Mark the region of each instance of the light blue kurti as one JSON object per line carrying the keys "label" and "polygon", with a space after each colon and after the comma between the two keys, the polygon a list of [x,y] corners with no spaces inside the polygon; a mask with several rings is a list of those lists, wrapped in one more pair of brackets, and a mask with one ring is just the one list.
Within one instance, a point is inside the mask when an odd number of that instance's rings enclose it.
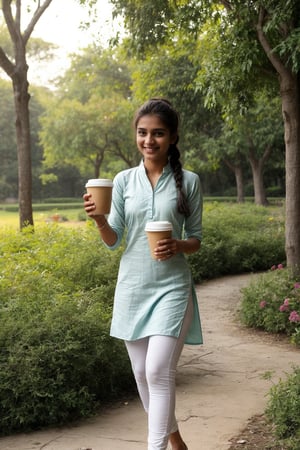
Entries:
{"label": "light blue kurti", "polygon": [[114,246],[108,247],[113,249],[119,246],[126,231],[126,248],[121,258],[117,283],[115,293],[113,315],[111,326],[111,336],[126,340],[134,340],[153,335],[165,335],[178,337],[180,332],[188,300],[192,294],[194,309],[194,314],[192,323],[185,342],[191,344],[202,344],[202,333],[197,300],[191,276],[190,268],[183,253],[177,254],[165,261],[155,261],[151,257],[145,230],[146,221],[170,221],[173,225],[173,237],[177,239],[195,237],[201,240],[202,200],[199,177],[192,172],[184,170],[183,185],[192,214],[187,219],[177,211],[177,195],[174,176],[170,166],[166,166],[154,189],[151,184],[146,174],[143,161],[139,166],[119,173],[114,180],[112,206],[108,221],[117,234],[118,238]]}

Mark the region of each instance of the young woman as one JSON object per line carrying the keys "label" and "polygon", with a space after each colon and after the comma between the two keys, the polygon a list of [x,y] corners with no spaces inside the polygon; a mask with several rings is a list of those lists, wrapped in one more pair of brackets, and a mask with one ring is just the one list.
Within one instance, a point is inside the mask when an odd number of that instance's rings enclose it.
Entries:
{"label": "young woman", "polygon": [[[175,377],[177,365],[184,343],[202,344],[202,335],[197,300],[188,264],[184,255],[199,251],[201,238],[202,201],[199,177],[190,171],[183,170],[180,160],[180,153],[177,147],[179,119],[178,114],[167,100],[155,98],[148,101],[137,111],[134,123],[136,132],[136,145],[143,159],[138,167],[122,171],[115,177],[114,182],[112,206],[108,222],[105,216],[92,216],[95,206],[88,194],[83,195],[85,211],[95,219],[103,241],[107,247],[114,249],[120,244],[123,236],[126,231],[126,248],[121,259],[115,295],[111,331],[111,335],[124,340],[128,352],[140,397],[144,408],[148,415],[148,450],[166,450],[169,441],[173,450],[188,450],[180,434],[175,416]],[[155,252],[157,260],[151,258],[144,225],[149,221],[170,221],[173,226],[173,234],[171,238],[158,241]]]}

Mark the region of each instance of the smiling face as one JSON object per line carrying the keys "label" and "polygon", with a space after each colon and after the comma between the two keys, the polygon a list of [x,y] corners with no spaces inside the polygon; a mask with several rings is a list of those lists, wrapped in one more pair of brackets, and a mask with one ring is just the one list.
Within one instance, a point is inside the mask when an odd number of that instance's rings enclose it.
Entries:
{"label": "smiling face", "polygon": [[170,144],[175,143],[177,136],[171,136],[170,131],[157,115],[151,114],[142,116],[138,121],[136,128],[136,141],[138,149],[143,156],[145,163],[149,162],[156,163],[163,165],[166,165],[168,161],[168,152]]}

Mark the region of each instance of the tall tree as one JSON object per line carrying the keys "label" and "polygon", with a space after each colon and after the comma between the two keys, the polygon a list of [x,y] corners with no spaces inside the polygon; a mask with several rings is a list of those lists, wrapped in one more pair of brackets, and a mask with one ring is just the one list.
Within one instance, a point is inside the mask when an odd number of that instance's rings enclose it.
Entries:
{"label": "tall tree", "polygon": [[104,159],[108,162],[110,157],[115,157],[125,162],[124,167],[132,167],[136,161],[137,151],[133,152],[134,147],[130,132],[130,127],[133,113],[131,103],[127,100],[112,95],[104,99],[94,96],[87,102],[83,104],[75,99],[71,100],[67,99],[53,103],[51,107],[47,106],[47,111],[41,120],[42,128],[40,135],[41,143],[44,149],[44,163],[46,169],[57,168],[67,165],[77,167],[82,175],[98,178],[102,172]]}
{"label": "tall tree", "polygon": [[280,110],[279,99],[265,92],[258,92],[255,96],[255,103],[245,111],[243,115],[238,114],[226,115],[221,134],[216,138],[210,139],[205,143],[206,153],[214,153],[215,157],[219,158],[234,172],[237,184],[238,201],[242,201],[243,196],[241,183],[242,175],[242,161],[247,160],[251,167],[254,191],[254,197],[256,205],[268,205],[265,187],[264,178],[264,173],[268,162],[275,153],[280,154],[283,146],[283,134],[282,121]]}
{"label": "tall tree", "polygon": [[14,96],[15,114],[16,136],[18,160],[18,187],[20,218],[20,228],[29,225],[33,225],[32,200],[32,184],[31,151],[30,125],[29,102],[30,99],[28,77],[28,68],[26,52],[27,44],[36,24],[53,0],[35,1],[36,7],[33,13],[32,17],[24,31],[21,29],[22,7],[22,0],[2,0],[2,11],[4,20],[6,24],[13,50],[13,56],[9,57],[9,49],[0,45],[0,66],[11,79],[12,83]]}
{"label": "tall tree", "polygon": [[70,68],[60,82],[60,88],[57,92],[54,101],[45,105],[47,111],[41,121],[42,129],[40,136],[44,151],[45,168],[51,169],[62,164],[76,166],[84,177],[89,174],[96,178],[100,175],[106,162],[106,168],[112,158],[123,162],[123,167],[131,167],[136,164],[138,155],[135,149],[130,131],[134,107],[130,97],[131,77],[127,66],[119,60],[117,53],[112,54],[110,50],[106,50],[96,46],[90,46],[84,50],[82,54],[74,57]]}
{"label": "tall tree", "polygon": [[276,73],[279,85],[285,134],[286,162],[286,249],[287,263],[296,273],[300,273],[300,98],[299,89],[300,47],[299,43],[300,29],[300,9],[298,0],[255,0],[247,2],[240,0],[204,0],[200,2],[160,0],[141,2],[137,0],[112,0],[117,14],[122,14],[125,18],[125,25],[133,37],[131,43],[135,49],[141,51],[147,46],[173,38],[174,30],[180,28],[193,37],[199,35],[207,23],[214,21],[218,27],[219,41],[221,45],[218,51],[210,55],[206,70],[208,75],[207,94],[211,101],[215,100],[218,94],[231,93],[231,100],[246,105],[244,88],[249,84],[253,86],[264,85]]}
{"label": "tall tree", "polygon": [[11,89],[10,82],[5,80],[0,80],[0,158],[1,162],[0,169],[0,199],[3,200],[7,198],[16,198],[17,194],[15,186],[17,182],[17,173],[16,150],[14,126],[14,110],[13,99],[11,93]]}
{"label": "tall tree", "polygon": [[221,127],[220,110],[210,110],[204,106],[204,96],[196,86],[197,75],[200,67],[198,62],[192,57],[198,50],[197,42],[194,42],[177,32],[176,37],[176,45],[159,45],[154,52],[149,52],[142,61],[137,61],[135,66],[133,66],[133,81],[132,90],[134,98],[139,102],[142,102],[153,96],[162,96],[170,99],[175,107],[180,111],[180,137],[179,146],[182,152],[183,157],[190,152],[194,152],[200,160],[203,156],[201,152],[201,143],[208,137],[217,136]]}
{"label": "tall tree", "polygon": [[[4,80],[0,79],[0,173],[0,196],[1,200],[8,198],[17,199],[18,195],[18,168],[15,129],[14,121],[15,117],[14,102],[11,90],[11,84],[9,80]],[[38,143],[39,122],[39,118],[43,112],[43,109],[39,97],[44,93],[44,89],[32,86],[31,88],[32,94],[30,105],[31,125],[30,129],[32,153],[32,191],[35,198],[39,197],[41,192],[39,176],[42,164],[42,151]]]}

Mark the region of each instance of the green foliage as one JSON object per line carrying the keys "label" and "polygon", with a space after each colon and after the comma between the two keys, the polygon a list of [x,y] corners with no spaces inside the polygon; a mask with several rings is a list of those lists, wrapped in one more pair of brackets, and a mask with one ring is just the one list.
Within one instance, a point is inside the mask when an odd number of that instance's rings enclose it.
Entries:
{"label": "green foliage", "polygon": [[109,98],[102,99],[98,96],[92,97],[83,104],[75,98],[60,99],[47,110],[47,114],[41,119],[42,129],[40,134],[41,142],[44,148],[45,166],[48,169],[59,166],[70,165],[78,168],[82,175],[91,174],[95,177],[99,177],[102,172],[104,159],[109,160],[108,153],[124,160],[129,167],[135,165],[137,153],[133,148],[130,130],[133,113],[131,102],[117,96],[112,93]]}
{"label": "green foliage", "polygon": [[[93,224],[88,219],[86,227],[68,228],[54,224],[37,226],[34,234],[29,227],[20,233],[7,228],[0,229],[0,386],[0,429],[5,433],[64,422],[93,413],[98,406],[133,388],[133,381],[127,355],[122,343],[109,337],[109,330],[115,284],[121,251],[111,252],[104,247]],[[284,249],[281,209],[277,207],[267,208],[258,207],[248,203],[244,205],[205,202],[203,239],[202,248],[199,254],[190,256],[194,276],[196,281],[228,273],[236,273],[249,270],[265,269],[270,266],[269,259],[283,261]]]}
{"label": "green foliage", "polygon": [[281,381],[272,387],[269,393],[269,398],[266,413],[275,426],[275,430],[276,436],[280,439],[284,439],[282,448],[289,450],[299,450],[300,434],[300,368],[296,367],[293,373],[289,375],[285,381]]}
{"label": "green foliage", "polygon": [[94,44],[86,48],[81,52],[72,56],[71,67],[65,72],[64,76],[60,81],[60,91],[64,98],[75,98],[83,104],[87,102],[92,96],[96,95],[100,99],[110,98],[113,93],[122,98],[131,98],[131,92],[130,87],[132,81],[128,61],[123,59],[119,53],[118,49],[105,49],[102,47]]}
{"label": "green foliage", "polygon": [[196,80],[199,69],[199,62],[194,55],[200,53],[196,40],[187,39],[179,30],[176,34],[176,45],[161,45],[157,47],[155,53],[151,52],[145,55],[144,59],[132,65],[132,94],[140,104],[149,98],[158,96],[169,98],[180,113],[181,124],[180,135],[180,148],[186,163],[195,170],[199,166],[199,162],[207,159],[203,152],[202,141],[209,136],[214,136],[219,132],[221,121],[216,112],[205,109],[203,96],[200,91],[195,89]]}
{"label": "green foliage", "polygon": [[296,345],[300,345],[300,282],[292,274],[288,269],[283,269],[282,265],[277,266],[273,266],[270,271],[262,275],[243,290],[243,295],[241,307],[241,319],[247,326],[264,329],[269,332],[276,333],[285,333],[291,337],[291,341]]}
{"label": "green foliage", "polygon": [[132,389],[133,383],[130,366],[123,344],[109,336],[109,330],[114,289],[120,253],[111,253],[101,244],[96,230],[88,224],[87,228],[69,229],[54,225],[38,227],[34,233],[26,228],[23,233],[1,228],[0,262],[0,428],[2,433],[9,433],[15,430],[25,430],[51,424],[55,424],[91,414],[100,405],[115,398],[121,393]]}
{"label": "green foliage", "polygon": [[47,102],[47,112],[41,120],[42,129],[39,136],[44,149],[44,166],[47,173],[42,175],[44,183],[53,181],[53,176],[58,167],[72,166],[77,168],[83,177],[98,177],[108,170],[109,162],[117,160],[123,162],[122,169],[136,165],[139,158],[132,137],[131,128],[134,106],[131,99],[130,90],[131,78],[128,64],[123,62],[117,52],[96,47],[87,47],[81,55],[74,56],[70,68],[61,80],[56,96],[52,102]]}
{"label": "green foliage", "polygon": [[242,273],[252,271],[266,270],[272,266],[275,261],[281,262],[285,260],[284,241],[284,229],[283,216],[280,208],[266,208],[249,204],[228,204],[213,202],[204,204],[203,227],[203,238],[200,251],[189,256],[195,281],[199,282],[204,279],[210,279],[221,275]]}
{"label": "green foliage", "polygon": [[189,2],[185,0],[177,3],[169,1],[142,2],[135,0],[113,0],[115,13],[124,16],[125,26],[129,32],[129,46],[142,57],[146,50],[155,50],[158,44],[165,43],[176,45],[176,34],[178,29],[193,41],[197,36],[201,43],[203,56],[199,78],[199,84],[206,92],[208,104],[214,104],[226,96],[227,109],[234,103],[234,109],[247,105],[249,91],[270,82],[276,82],[275,73],[258,39],[257,30],[260,17],[264,14],[264,26],[263,31],[270,48],[280,56],[283,63],[292,68],[296,74],[299,66],[299,19],[298,4],[296,0],[286,1],[267,1],[262,5],[260,1],[246,2],[229,1],[223,2],[207,0],[200,2]]}

